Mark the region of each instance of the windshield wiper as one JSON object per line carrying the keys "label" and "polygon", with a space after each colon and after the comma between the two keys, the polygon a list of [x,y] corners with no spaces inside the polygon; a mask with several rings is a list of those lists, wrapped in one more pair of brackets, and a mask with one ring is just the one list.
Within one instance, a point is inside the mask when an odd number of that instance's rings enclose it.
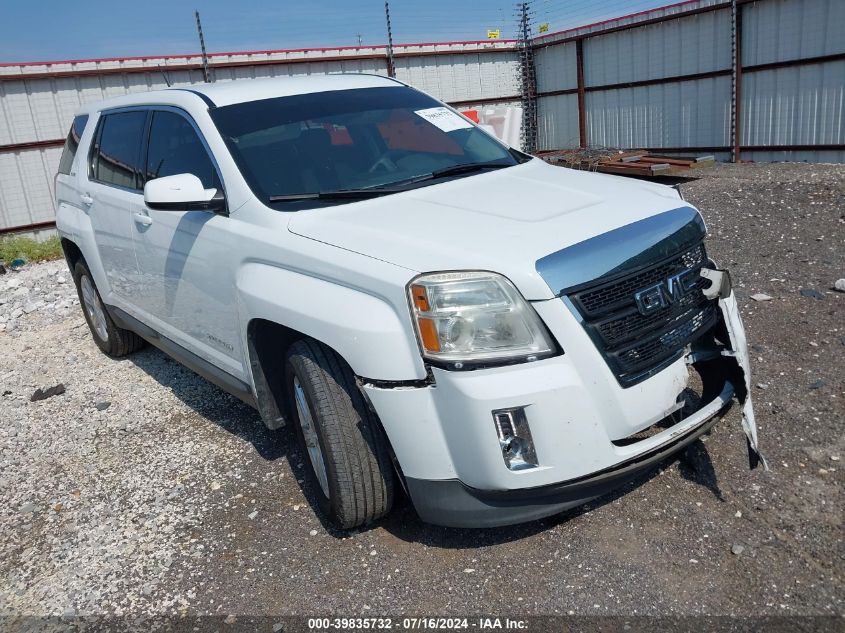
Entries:
{"label": "windshield wiper", "polygon": [[497,169],[514,166],[510,164],[494,163],[466,163],[438,169],[426,174],[376,187],[349,189],[274,195],[269,198],[269,202],[288,202],[308,200],[367,199],[404,191],[410,185],[429,180],[490,169]]}
{"label": "windshield wiper", "polygon": [[454,175],[456,175],[489,169],[499,169],[513,166],[512,164],[494,163],[465,163],[443,168],[432,171],[425,179],[431,179]]}
{"label": "windshield wiper", "polygon": [[301,193],[274,195],[269,197],[269,202],[281,202],[324,199],[328,200],[347,199],[364,199],[373,198],[392,193],[396,193],[398,190],[390,188],[365,188],[361,189],[348,189]]}
{"label": "windshield wiper", "polygon": [[405,190],[411,185],[439,178],[489,169],[496,169],[514,166],[510,164],[494,163],[467,163],[443,168],[409,178],[389,183],[378,187],[378,191],[386,189],[390,192],[397,192]]}

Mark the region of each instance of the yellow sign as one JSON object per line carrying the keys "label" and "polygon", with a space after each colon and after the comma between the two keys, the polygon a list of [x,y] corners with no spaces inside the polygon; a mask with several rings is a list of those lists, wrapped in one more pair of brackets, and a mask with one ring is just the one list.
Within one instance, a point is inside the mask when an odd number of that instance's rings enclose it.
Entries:
{"label": "yellow sign", "polygon": [[501,30],[498,29],[494,30],[488,30],[487,33],[487,38],[490,39],[499,39],[500,37],[500,31]]}
{"label": "yellow sign", "polygon": [[539,25],[539,33],[544,33],[548,32],[550,27],[549,23],[543,23]]}

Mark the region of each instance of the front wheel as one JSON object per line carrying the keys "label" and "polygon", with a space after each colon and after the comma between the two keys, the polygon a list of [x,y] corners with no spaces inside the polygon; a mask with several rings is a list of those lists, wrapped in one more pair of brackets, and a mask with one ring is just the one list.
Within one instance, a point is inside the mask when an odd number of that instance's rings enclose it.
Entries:
{"label": "front wheel", "polygon": [[393,504],[394,478],[387,441],[377,419],[368,407],[357,385],[351,368],[331,349],[311,339],[294,342],[288,350],[286,362],[286,382],[291,411],[307,471],[307,479],[321,511],[341,529],[350,529],[373,521],[388,513]]}

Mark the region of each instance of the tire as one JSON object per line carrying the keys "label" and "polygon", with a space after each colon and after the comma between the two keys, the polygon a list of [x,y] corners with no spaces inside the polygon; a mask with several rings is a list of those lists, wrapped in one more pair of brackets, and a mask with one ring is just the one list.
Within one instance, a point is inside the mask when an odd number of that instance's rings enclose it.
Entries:
{"label": "tire", "polygon": [[387,514],[392,507],[394,492],[394,474],[387,441],[379,422],[360,392],[351,368],[332,349],[310,338],[293,342],[287,351],[285,379],[291,414],[306,467],[306,478],[320,510],[333,524],[342,529],[351,529],[371,522]]}
{"label": "tire", "polygon": [[95,343],[101,351],[113,358],[123,357],[139,349],[144,346],[144,340],[133,332],[118,327],[114,322],[105,307],[88,268],[84,262],[80,261],[74,266],[73,275],[79,298],[81,308]]}

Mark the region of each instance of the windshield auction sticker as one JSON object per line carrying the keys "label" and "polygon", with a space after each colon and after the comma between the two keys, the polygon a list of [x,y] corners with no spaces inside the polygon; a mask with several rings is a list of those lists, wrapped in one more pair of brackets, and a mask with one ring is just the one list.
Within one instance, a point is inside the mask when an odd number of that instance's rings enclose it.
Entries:
{"label": "windshield auction sticker", "polygon": [[445,107],[436,107],[415,111],[415,114],[426,120],[445,132],[449,132],[461,129],[471,128],[472,124],[467,120]]}

